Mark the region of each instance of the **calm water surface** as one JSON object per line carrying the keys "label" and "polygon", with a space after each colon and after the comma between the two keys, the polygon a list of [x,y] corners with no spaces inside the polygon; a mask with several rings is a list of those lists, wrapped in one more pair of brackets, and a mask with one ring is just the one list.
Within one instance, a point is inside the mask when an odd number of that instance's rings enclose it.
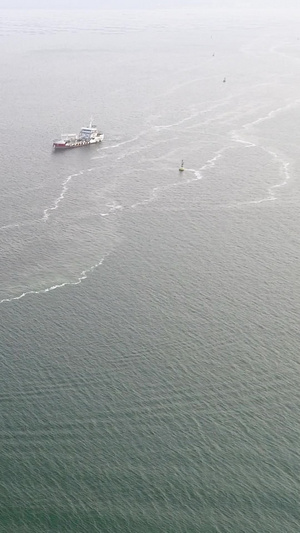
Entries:
{"label": "calm water surface", "polygon": [[[1,99],[0,297],[1,331],[0,413],[1,469],[0,531],[16,533],[84,532],[127,533],[266,533],[299,532],[300,446],[299,406],[300,216],[299,205],[300,35],[295,14],[225,12],[36,12],[2,11],[0,31],[3,52],[0,57]],[[64,131],[78,131],[92,116],[106,135],[102,146],[53,154],[51,140]],[[177,172],[183,157],[186,171]]]}

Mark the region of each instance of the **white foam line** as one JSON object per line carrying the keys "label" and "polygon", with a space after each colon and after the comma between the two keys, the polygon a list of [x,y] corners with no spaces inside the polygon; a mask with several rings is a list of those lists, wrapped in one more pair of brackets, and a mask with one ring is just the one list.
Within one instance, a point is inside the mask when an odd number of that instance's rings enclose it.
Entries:
{"label": "white foam line", "polygon": [[13,224],[11,224],[5,225],[1,227],[0,226],[0,231],[4,231],[2,230],[18,227],[20,227],[21,224],[17,223]]}
{"label": "white foam line", "polygon": [[[229,104],[232,100],[234,101],[240,96],[245,94],[241,91],[240,91],[233,95],[220,100],[216,100],[212,105],[208,106],[206,105],[204,109],[200,110],[198,114],[201,115],[206,115],[210,112],[216,109],[224,107]],[[229,116],[231,121],[236,119],[240,116],[237,112],[233,117],[233,110],[223,111],[220,115],[208,118],[204,122],[200,122],[192,125],[185,128],[187,130],[194,129],[200,126],[208,125],[216,121],[219,121],[223,119],[227,119]],[[271,86],[272,82],[271,78],[270,81],[251,85],[251,90],[252,90],[266,86]],[[288,106],[298,105],[296,104],[300,101],[298,99],[296,102],[288,104]],[[278,112],[285,109],[284,107],[275,111]],[[247,114],[254,110],[250,109]],[[275,76],[272,76],[272,79],[275,79]],[[228,123],[228,120],[225,121]],[[206,104],[205,102],[202,103]]]}
{"label": "white foam line", "polygon": [[111,213],[115,212],[119,210],[123,210],[123,206],[115,201],[114,201],[111,203],[106,204],[107,208],[108,206],[109,208],[108,212],[104,213],[100,213],[100,216],[104,217],[109,215]]}
{"label": "white foam line", "polygon": [[269,113],[249,123],[244,124],[241,128],[248,129],[254,126],[272,118],[276,115],[282,112],[297,106],[300,102],[299,98],[293,102],[291,102],[288,104],[284,106],[282,106],[270,111]]}
{"label": "white foam line", "polygon": [[230,148],[231,147],[227,146],[219,150],[213,158],[208,160],[207,161],[200,169],[202,172],[202,170],[206,170],[207,168],[211,168],[214,166],[215,166],[217,160],[221,157],[222,157],[222,153]]}
{"label": "white foam line", "polygon": [[226,209],[232,209],[250,205],[262,204],[263,203],[273,201],[277,199],[273,196],[270,196],[268,197],[257,200],[246,201],[242,202],[238,202],[234,204],[225,205],[221,205],[220,207]]}
{"label": "white foam line", "polygon": [[33,290],[25,292],[18,296],[9,298],[5,298],[0,300],[0,304],[4,303],[8,303],[17,300],[19,300],[29,295],[37,295],[47,293],[54,290],[67,286],[74,285],[78,285],[88,277],[88,274],[92,272],[97,268],[102,265],[105,259],[109,254],[108,251],[99,262],[87,269],[82,271],[79,276],[77,280],[73,282],[66,282],[59,284],[51,286],[47,288],[36,291]]}
{"label": "white foam line", "polygon": [[34,219],[28,222],[11,224],[5,225],[1,227],[0,226],[0,231],[3,231],[8,229],[25,227],[27,226],[31,226],[39,222],[41,222],[41,219]]}
{"label": "white foam line", "polygon": [[22,227],[32,225],[38,222],[42,221],[46,222],[50,216],[50,212],[56,210],[61,202],[65,197],[65,195],[68,189],[68,184],[73,178],[84,174],[84,172],[91,172],[95,170],[95,167],[92,167],[85,170],[82,170],[77,173],[70,175],[63,181],[62,186],[62,190],[58,198],[54,202],[52,206],[44,209],[42,219],[34,219],[33,221],[22,223],[8,224],[0,227],[0,231],[3,231],[12,228]]}
{"label": "white foam line", "polygon": [[185,169],[186,171],[194,173],[195,177],[196,178],[191,179],[186,181],[186,183],[190,183],[192,181],[196,181],[202,179],[203,177],[200,172],[201,171],[198,171],[194,169]]}
{"label": "white foam line", "polygon": [[199,115],[198,113],[195,113],[181,120],[174,123],[168,124],[169,125],[153,126],[154,131],[155,130],[158,131],[171,128],[172,127],[180,125],[187,121],[191,120]]}
{"label": "white foam line", "polygon": [[[284,180],[277,184],[273,185],[268,188],[268,195],[266,198],[244,202],[240,202],[236,204],[222,207],[229,207],[231,208],[245,205],[260,204],[269,201],[273,201],[277,199],[275,195],[274,189],[279,188],[285,186],[290,178],[290,175],[288,171],[289,163],[283,159],[275,152],[270,150],[262,145],[258,145],[252,142],[239,138],[237,130],[233,130],[231,133],[231,137],[235,142],[243,144],[246,148],[256,147],[268,154],[273,158],[277,160],[283,171],[284,176]],[[247,130],[254,126],[272,118],[279,113],[280,113],[298,105],[300,103],[300,99],[291,102],[285,106],[283,106],[271,111],[265,115],[249,123],[243,124],[242,129]]]}
{"label": "white foam line", "polygon": [[203,177],[202,171],[215,166],[217,160],[221,157],[223,152],[232,147],[230,145],[219,150],[213,158],[207,160],[205,164],[197,170],[192,168],[185,168],[185,172],[193,173],[195,177],[189,179],[183,180],[178,181],[169,185],[164,186],[160,187],[155,187],[151,192],[148,199],[146,199],[131,205],[130,208],[135,208],[140,205],[144,205],[153,201],[157,198],[157,196],[160,191],[164,191],[175,187],[189,184],[193,182],[201,180]]}
{"label": "white foam line", "polygon": [[[169,138],[165,140],[161,140],[157,142],[153,142],[141,147],[135,150],[133,150],[126,152],[122,155],[118,157],[117,156],[117,160],[121,160],[130,156],[141,152],[145,150],[149,150],[149,147],[153,148],[156,146],[160,146],[167,143],[178,140],[179,137],[172,137],[174,138]],[[155,160],[152,158],[151,157],[151,161]],[[159,158],[154,159],[156,160]]]}
{"label": "white foam line", "polygon": [[197,181],[203,178],[199,171],[197,171],[193,169],[185,169],[186,172],[194,172],[195,174],[195,178],[173,183],[169,185],[158,187],[153,188],[149,196],[150,197],[146,199],[131,205],[130,208],[134,209],[135,208],[141,205],[144,205],[149,203],[155,200],[160,192],[164,191],[180,186],[188,184],[194,181]]}
{"label": "white foam line", "polygon": [[[206,115],[210,112],[223,107],[229,104],[232,100],[236,100],[237,97],[244,94],[240,92],[232,96],[229,96],[224,99],[215,101],[213,105],[207,106],[203,109],[199,111],[198,115]],[[218,115],[219,116],[214,116],[206,119],[204,122],[202,121],[196,124],[194,124],[185,128],[187,130],[195,129],[200,125],[202,126],[207,125],[213,122],[218,121],[232,115],[233,112],[231,108],[230,110],[225,110]],[[269,83],[266,84],[257,84],[252,86],[251,85],[252,89],[265,85],[269,85]],[[238,118],[238,113],[233,119]]]}
{"label": "white foam line", "polygon": [[[148,132],[144,131],[138,135],[133,138],[129,139],[125,141],[120,142],[114,145],[110,145],[101,147],[102,148],[97,149],[97,151],[101,151],[113,149],[133,142],[137,140],[141,137],[145,135]],[[107,157],[105,153],[104,155],[95,156],[90,159],[94,160],[99,159],[104,159],[102,158]]]}
{"label": "white foam line", "polygon": [[271,194],[273,189],[279,188],[285,186],[290,178],[291,177],[288,171],[289,163],[281,158],[278,154],[272,151],[266,150],[268,149],[263,148],[264,150],[276,159],[281,166],[283,171],[284,179],[281,183],[276,184],[270,187]]}
{"label": "white foam line", "polygon": [[268,196],[261,199],[242,202],[239,202],[235,204],[221,206],[227,208],[231,208],[249,205],[263,204],[261,203],[277,200],[277,198],[273,189],[280,188],[286,185],[291,176],[288,171],[289,163],[281,158],[276,152],[271,151],[266,148],[262,146],[258,146],[252,143],[247,143],[245,140],[245,144],[251,146],[255,146],[259,148],[268,154],[276,160],[277,160],[283,171],[284,176],[284,180],[281,182],[271,186],[268,189]]}
{"label": "white foam line", "polygon": [[201,127],[205,126],[210,125],[215,122],[219,122],[221,125],[230,123],[239,118],[240,114],[239,112],[235,112],[235,113],[231,110],[229,111],[225,111],[222,113],[218,115],[205,119],[205,120],[192,125],[185,128],[187,130],[191,130]]}
{"label": "white foam line", "polygon": [[[252,142],[244,140],[245,139],[240,138],[238,134],[238,130],[232,130],[230,133],[231,136],[234,142],[242,144],[246,147],[250,148],[251,147],[256,147],[256,144]],[[244,127],[243,125],[242,128]]]}
{"label": "white foam line", "polygon": [[264,148],[261,149],[278,159],[279,163],[282,165],[285,178],[283,182],[273,185],[268,188],[268,196],[261,199],[248,201],[240,202],[230,205],[223,205],[222,208],[232,208],[249,205],[254,205],[277,200],[277,198],[273,190],[274,189],[282,187],[286,185],[288,180],[290,177],[288,170],[289,163],[279,158],[277,154],[270,152]]}
{"label": "white foam line", "polygon": [[256,144],[251,142],[236,138],[233,136],[234,141],[241,144],[245,145],[245,147],[249,148],[257,146],[256,145]]}
{"label": "white foam line", "polygon": [[[237,120],[242,116],[253,113],[253,110],[243,111],[239,108],[235,110],[225,110],[221,112],[217,115],[206,118],[206,119],[186,127],[185,126],[185,130],[191,130],[201,127],[209,125],[213,123],[217,122],[221,125],[227,125]],[[222,104],[213,107],[217,108],[222,106]],[[199,114],[206,114],[206,111],[204,111]],[[205,135],[209,135],[206,132]]]}
{"label": "white foam line", "polygon": [[[203,177],[201,171],[209,167],[213,167],[216,161],[221,157],[221,153],[217,153],[215,157],[209,160],[198,170],[191,168],[185,168],[185,172],[189,172],[194,174],[194,177],[186,180],[181,180],[165,186],[153,188],[149,196],[149,198],[136,203],[129,206],[133,209],[140,205],[144,205],[153,201],[157,198],[159,192],[171,189],[172,188],[189,184],[193,182],[201,180]],[[219,152],[223,151],[228,148],[224,148]]]}
{"label": "white foam line", "polygon": [[120,146],[127,145],[125,144],[131,143],[137,140],[144,135],[145,135],[146,132],[144,131],[138,135],[133,138],[129,139],[125,141],[122,141],[114,145],[110,145],[102,147],[101,150],[108,150],[112,148],[116,148]]}
{"label": "white foam line", "polygon": [[91,160],[97,160],[106,158],[108,156],[105,154],[97,156],[95,156],[91,157]]}
{"label": "white foam line", "polygon": [[66,178],[62,184],[62,189],[61,193],[57,199],[54,202],[52,206],[47,208],[44,210],[42,220],[46,222],[50,216],[50,212],[56,210],[61,202],[65,197],[65,193],[67,192],[68,188],[68,184],[73,178],[83,174],[84,172],[85,171],[81,171],[78,173],[70,175]]}
{"label": "white foam line", "polygon": [[[155,98],[159,98],[160,99],[170,95],[184,87],[195,84],[195,83],[211,81],[212,80],[216,80],[220,78],[218,77],[220,76],[216,75],[214,76],[198,77],[176,85],[167,91],[163,93],[159,93]],[[209,63],[211,60],[211,58],[209,58]],[[181,71],[180,76],[182,76],[182,72]]]}

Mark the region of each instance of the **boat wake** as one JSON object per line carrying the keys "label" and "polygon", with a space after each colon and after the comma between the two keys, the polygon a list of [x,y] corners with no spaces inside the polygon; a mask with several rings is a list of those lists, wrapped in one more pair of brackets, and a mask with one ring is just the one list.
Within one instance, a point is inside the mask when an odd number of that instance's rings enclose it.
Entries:
{"label": "boat wake", "polygon": [[[132,143],[138,140],[142,137],[147,133],[149,133],[146,131],[142,131],[140,134],[127,140],[118,142],[115,144],[107,145],[100,148],[99,151],[101,150],[101,152],[113,149],[118,148],[125,145]],[[101,159],[106,156],[100,155],[90,158],[93,160]]]}
{"label": "boat wake", "polygon": [[[139,206],[147,204],[159,198],[159,195],[166,191],[176,187],[181,187],[200,180],[204,177],[204,173],[206,169],[213,167],[221,156],[223,151],[227,149],[227,147],[216,152],[213,158],[207,160],[199,169],[189,168],[185,168],[185,179],[181,179],[164,186],[159,186],[152,189],[148,198],[132,204],[128,209],[134,209]],[[82,271],[74,281],[68,281],[37,290],[29,290],[15,296],[4,298],[0,300],[0,304],[7,303],[23,299],[27,296],[45,294],[54,290],[73,285],[78,285],[87,278],[90,273],[100,266],[109,254],[110,252],[103,255],[100,261],[88,268]],[[86,172],[92,172],[95,168],[89,168],[68,176],[62,183],[62,188],[58,197],[54,200],[52,205],[44,209],[42,218],[28,223],[29,224],[40,222],[47,223],[54,211],[58,209],[61,203],[64,199],[69,188],[71,181],[77,177],[81,176]],[[106,217],[125,208],[119,202],[112,200],[106,204],[107,211],[100,213],[100,217]],[[25,224],[10,224],[0,228],[1,229],[17,228]]]}
{"label": "boat wake", "polygon": [[4,225],[0,227],[0,231],[4,231],[5,230],[19,227],[24,224],[17,223],[13,223],[15,224],[10,224]]}
{"label": "boat wake", "polygon": [[90,274],[96,269],[103,264],[104,260],[109,256],[111,252],[106,252],[103,256],[100,261],[99,261],[87,269],[83,270],[75,281],[69,281],[59,284],[53,285],[49,287],[43,289],[37,290],[32,290],[24,292],[18,296],[7,298],[0,300],[0,304],[7,303],[22,299],[26,296],[33,295],[38,295],[47,293],[54,290],[73,285],[78,285],[87,278],[89,274]]}
{"label": "boat wake", "polygon": [[206,161],[199,169],[189,168],[185,167],[184,172],[185,176],[187,174],[192,176],[185,179],[181,179],[174,182],[170,184],[163,186],[159,186],[152,189],[148,198],[135,203],[130,206],[133,210],[134,209],[139,206],[142,206],[151,202],[158,199],[159,195],[164,192],[173,188],[180,187],[187,185],[200,180],[205,177],[205,170],[214,167],[217,161],[221,158],[223,153],[230,148],[230,146],[226,146],[216,152],[214,157]]}
{"label": "boat wake", "polygon": [[224,206],[222,207],[229,208],[236,208],[244,206],[255,205],[263,204],[264,203],[277,200],[278,198],[275,193],[276,189],[280,188],[286,185],[291,176],[290,175],[288,170],[289,162],[285,161],[281,158],[275,153],[262,148],[266,152],[274,158],[278,163],[281,169],[281,173],[282,173],[284,177],[283,181],[273,185],[268,188],[268,193],[266,197],[254,200],[250,200],[242,202],[238,202],[234,204]]}
{"label": "boat wake", "polygon": [[251,122],[244,124],[240,130],[235,130],[231,131],[231,137],[235,143],[241,144],[246,148],[258,148],[269,156],[279,167],[280,173],[283,177],[282,181],[267,188],[267,196],[253,200],[250,200],[222,206],[228,208],[232,208],[253,205],[259,205],[268,202],[277,200],[278,198],[275,193],[276,189],[280,188],[286,185],[288,181],[291,177],[289,171],[289,167],[290,163],[273,150],[270,149],[260,142],[255,142],[244,139],[245,132],[247,134],[254,127],[264,122],[273,118],[277,115],[299,105],[300,99],[270,111],[265,115],[256,119]]}
{"label": "boat wake", "polygon": [[187,117],[185,117],[177,122],[165,125],[161,125],[153,126],[153,129],[158,132],[162,130],[166,130],[183,124],[184,123],[193,119],[194,118],[198,117],[199,113],[197,112],[198,113],[194,113]]}
{"label": "boat wake", "polygon": [[[232,130],[226,134],[227,144],[214,152],[214,156],[209,158],[198,168],[185,168],[185,172],[169,184],[153,187],[145,198],[130,204],[126,208],[118,201],[111,199],[106,203],[106,209],[97,216],[106,217],[112,214],[120,212],[125,209],[135,209],[155,201],[166,192],[178,187],[182,187],[207,178],[207,172],[220,163],[221,158],[227,150],[231,149],[235,143],[241,145],[246,149],[256,148],[265,152],[278,166],[283,177],[279,183],[269,186],[268,191],[265,197],[224,205],[214,206],[218,208],[237,208],[252,205],[257,205],[276,200],[276,191],[286,185],[291,176],[289,172],[289,162],[259,139],[259,137],[253,135],[252,129],[264,122],[273,118],[277,115],[299,104],[298,100],[272,110],[264,115],[244,124],[237,129]],[[152,125],[149,130],[143,131],[137,136],[101,148],[101,154],[90,159],[102,159],[110,156],[109,150],[117,150],[121,147],[122,151],[118,154],[117,160],[131,156],[135,153],[145,150],[150,146],[143,143],[138,148],[131,146],[127,151],[126,146],[152,132],[151,147],[170,141],[170,139],[153,139],[153,131],[168,130],[186,122],[185,131],[196,126],[187,122],[197,117],[197,113],[191,114],[176,122],[163,125]],[[47,223],[65,199],[72,180],[97,169],[94,166],[71,174],[63,180],[59,194],[48,207],[44,209],[40,219],[23,223],[7,224],[0,227],[0,231],[6,231],[19,228],[25,225],[35,224],[39,222]],[[63,283],[54,284],[49,287],[37,290],[27,290],[16,296],[3,298],[0,303],[4,303],[22,299],[26,296],[42,294],[70,285],[79,285],[95,269],[101,265],[110,252],[103,255],[101,259],[89,268],[83,270],[74,281],[67,281]],[[223,109],[218,117],[204,118],[205,124],[227,117]],[[164,154],[155,158],[151,157],[151,161],[166,159],[166,151]],[[208,131],[206,135],[215,135],[221,139],[222,135]],[[211,108],[219,108],[222,104],[218,101]],[[178,148],[172,151],[172,156],[178,152]],[[168,171],[174,172],[174,168],[169,168]],[[176,142],[177,137],[171,141]],[[144,162],[148,161],[144,157]]]}
{"label": "boat wake", "polygon": [[[84,172],[85,171],[80,171],[80,172],[70,175],[66,178],[62,184],[62,190],[59,196],[54,202],[52,206],[47,208],[44,210],[42,220],[46,222],[49,218],[51,212],[57,209],[60,203],[64,200],[66,192],[67,192],[68,188],[68,183],[74,178],[83,174]],[[89,171],[93,169],[88,169],[88,171]]]}
{"label": "boat wake", "polygon": [[108,211],[104,213],[100,213],[100,216],[103,217],[109,216],[110,214],[119,210],[123,210],[123,206],[117,202],[116,201],[112,201],[114,202],[108,203],[107,202],[106,207],[108,207]]}

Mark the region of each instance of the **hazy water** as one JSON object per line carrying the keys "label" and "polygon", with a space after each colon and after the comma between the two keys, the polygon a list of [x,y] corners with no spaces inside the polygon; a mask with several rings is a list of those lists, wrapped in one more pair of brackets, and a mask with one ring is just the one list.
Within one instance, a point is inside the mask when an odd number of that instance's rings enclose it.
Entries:
{"label": "hazy water", "polygon": [[[300,461],[299,386],[299,251],[300,35],[295,15],[201,12],[14,12],[1,12],[1,201],[0,216],[1,262],[0,304],[1,320],[1,433],[1,494],[0,531],[16,533],[77,532],[300,532],[299,494]],[[50,143],[63,131],[77,131],[92,115],[107,136],[102,146],[53,154]],[[183,157],[186,169],[183,174],[177,171]]]}

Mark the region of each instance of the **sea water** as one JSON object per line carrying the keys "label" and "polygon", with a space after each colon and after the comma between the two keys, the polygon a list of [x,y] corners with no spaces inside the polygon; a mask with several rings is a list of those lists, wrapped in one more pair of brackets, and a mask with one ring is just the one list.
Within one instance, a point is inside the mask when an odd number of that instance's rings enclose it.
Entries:
{"label": "sea water", "polygon": [[[299,447],[300,437],[299,406],[300,216],[299,203],[300,35],[295,13],[236,11],[100,11],[96,12],[6,11],[1,16],[1,159],[0,234],[1,247],[0,312],[1,488],[0,531],[17,533],[80,532],[127,533],[299,532]],[[78,132],[92,117],[105,136],[103,144],[55,154],[51,142],[63,132]],[[185,170],[179,173],[182,158]]]}

